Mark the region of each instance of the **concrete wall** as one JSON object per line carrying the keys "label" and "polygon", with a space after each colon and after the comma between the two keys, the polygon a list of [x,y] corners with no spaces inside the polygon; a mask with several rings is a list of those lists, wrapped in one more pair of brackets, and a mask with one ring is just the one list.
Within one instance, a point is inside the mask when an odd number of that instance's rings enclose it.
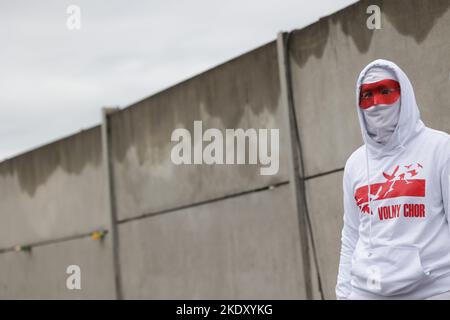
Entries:
{"label": "concrete wall", "polygon": [[[109,229],[110,219],[105,194],[105,182],[102,162],[101,129],[97,126],[36,149],[0,164],[0,298],[110,298],[115,296],[113,277],[111,241],[108,237],[102,242],[91,240],[89,233],[98,229]],[[67,290],[65,280],[68,276],[66,272],[67,267],[73,264],[78,265],[82,268],[83,290],[79,292]],[[16,245],[32,245],[31,253],[13,251]]]}
{"label": "concrete wall", "polygon": [[[111,241],[107,238],[103,241],[95,241],[88,237],[83,237],[72,240],[58,241],[41,246],[33,247],[31,253],[12,251],[0,254],[0,299],[114,299],[116,295],[114,286],[111,251]],[[65,272],[70,265],[79,265],[81,272],[81,290],[68,290],[66,284],[67,278],[71,275]]]}
{"label": "concrete wall", "polygon": [[1,205],[0,242],[2,248],[24,243],[35,242],[87,232],[87,230],[101,226],[105,227],[109,220],[109,214],[105,208],[104,183],[102,161],[100,127],[98,126],[31,151],[0,164],[0,183]]}
{"label": "concrete wall", "polygon": [[[108,116],[108,139],[113,197],[109,199],[101,130],[98,126],[0,163],[0,298],[95,298],[114,299],[122,287],[123,298],[152,299],[174,298],[234,299],[302,299],[307,297],[306,283],[312,282],[312,298],[320,299],[319,283],[325,299],[334,299],[342,223],[342,169],[348,156],[362,143],[354,102],[354,87],[357,75],[366,64],[377,58],[392,59],[403,68],[413,83],[424,123],[434,128],[450,132],[450,111],[445,96],[450,84],[450,43],[446,41],[450,26],[450,1],[391,0],[387,1],[362,1],[301,30],[294,30],[289,37],[289,56],[294,105],[302,149],[300,155],[305,171],[300,173],[304,190],[294,188],[294,173],[290,162],[298,147],[295,140],[290,150],[291,127],[288,123],[280,85],[279,57],[275,40],[267,44]],[[174,165],[171,161],[171,134],[176,127],[192,130],[194,120],[203,120],[203,129],[280,128],[280,170],[275,176],[261,176],[258,165]],[[78,264],[82,270],[82,291],[69,291],[65,286],[67,265]],[[366,29],[366,7],[371,4],[379,4],[382,14],[382,29],[373,31]],[[311,224],[308,243],[301,243],[299,216],[309,215]],[[88,233],[101,227],[110,231],[102,242],[91,239]],[[13,251],[14,245],[32,244],[32,253]],[[307,206],[297,209],[296,199],[304,197]],[[110,229],[117,214],[117,238]],[[117,274],[120,286],[116,288],[114,278]],[[114,268],[114,256],[121,270]]]}

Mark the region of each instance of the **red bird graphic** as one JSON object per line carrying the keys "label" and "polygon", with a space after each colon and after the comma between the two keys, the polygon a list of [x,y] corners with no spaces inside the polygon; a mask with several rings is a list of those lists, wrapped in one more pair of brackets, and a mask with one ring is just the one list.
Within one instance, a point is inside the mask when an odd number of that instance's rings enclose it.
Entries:
{"label": "red bird graphic", "polygon": [[384,172],[383,171],[383,176],[389,181],[393,180],[396,176],[395,176],[397,171],[398,171],[399,168],[398,164],[394,170],[394,172],[390,175]]}

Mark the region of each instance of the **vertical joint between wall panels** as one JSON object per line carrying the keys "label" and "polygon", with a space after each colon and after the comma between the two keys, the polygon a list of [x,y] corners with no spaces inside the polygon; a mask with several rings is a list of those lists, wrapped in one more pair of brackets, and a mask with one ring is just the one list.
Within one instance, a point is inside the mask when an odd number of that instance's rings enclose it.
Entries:
{"label": "vertical joint between wall panels", "polygon": [[109,119],[111,114],[118,111],[118,108],[102,108],[102,149],[104,169],[105,177],[107,206],[110,218],[110,231],[112,239],[112,248],[113,268],[115,292],[116,299],[121,300],[123,299],[121,276],[119,250],[118,218],[117,216],[116,199],[113,170],[113,164],[111,159],[110,136],[110,121]]}
{"label": "vertical joint between wall panels", "polygon": [[280,85],[282,106],[284,109],[284,125],[288,130],[289,133],[287,137],[290,157],[289,162],[289,174],[292,195],[298,219],[298,230],[299,230],[304,282],[306,299],[313,299],[313,290],[311,266],[309,243],[309,239],[311,240],[312,252],[317,273],[318,289],[322,300],[324,298],[323,293],[320,274],[312,228],[306,201],[306,192],[301,144],[295,111],[292,86],[291,71],[289,56],[289,43],[290,33],[280,32],[277,38],[277,47]]}

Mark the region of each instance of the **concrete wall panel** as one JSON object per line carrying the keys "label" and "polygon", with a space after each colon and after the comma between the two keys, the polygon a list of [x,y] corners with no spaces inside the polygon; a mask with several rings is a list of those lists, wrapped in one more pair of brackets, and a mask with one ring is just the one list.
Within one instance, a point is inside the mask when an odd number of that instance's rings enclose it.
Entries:
{"label": "concrete wall panel", "polygon": [[263,191],[187,209],[154,216],[125,223],[119,226],[121,242],[120,257],[125,298],[150,299],[295,299],[304,298],[301,259],[296,214],[291,206],[290,189],[287,184],[271,190]]}
{"label": "concrete wall panel", "polygon": [[342,181],[342,172],[340,172],[308,180],[306,183],[306,193],[308,206],[318,258],[320,275],[325,299],[335,299],[335,288],[339,262],[341,240],[340,242],[341,231],[343,224]]}
{"label": "concrete wall panel", "polygon": [[[0,254],[0,299],[115,299],[114,279],[112,267],[111,242],[107,235],[103,242],[93,240],[89,237],[40,246],[32,249],[31,253],[21,252],[9,252]],[[66,286],[66,281],[69,276],[66,272],[68,265],[78,265],[81,269],[81,290],[69,290]]]}
{"label": "concrete wall panel", "polygon": [[101,145],[100,128],[98,126],[44,146],[19,156],[0,163],[0,248],[64,237],[87,232],[97,227],[108,227],[109,214],[106,210],[104,177],[101,154]]}

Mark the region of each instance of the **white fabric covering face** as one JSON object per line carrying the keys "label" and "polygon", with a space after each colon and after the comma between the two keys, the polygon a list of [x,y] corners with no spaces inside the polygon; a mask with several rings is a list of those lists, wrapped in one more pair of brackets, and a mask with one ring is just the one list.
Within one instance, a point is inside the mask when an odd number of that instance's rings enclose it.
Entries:
{"label": "white fabric covering face", "polygon": [[[373,106],[367,109],[363,110],[363,116],[369,136],[374,140],[382,145],[386,144],[397,126],[400,114],[401,98],[399,98],[394,104],[388,105],[383,105],[381,104]],[[364,78],[362,83],[365,84],[372,83],[386,79],[398,80],[393,71],[379,66],[372,67],[374,68],[369,69]]]}

